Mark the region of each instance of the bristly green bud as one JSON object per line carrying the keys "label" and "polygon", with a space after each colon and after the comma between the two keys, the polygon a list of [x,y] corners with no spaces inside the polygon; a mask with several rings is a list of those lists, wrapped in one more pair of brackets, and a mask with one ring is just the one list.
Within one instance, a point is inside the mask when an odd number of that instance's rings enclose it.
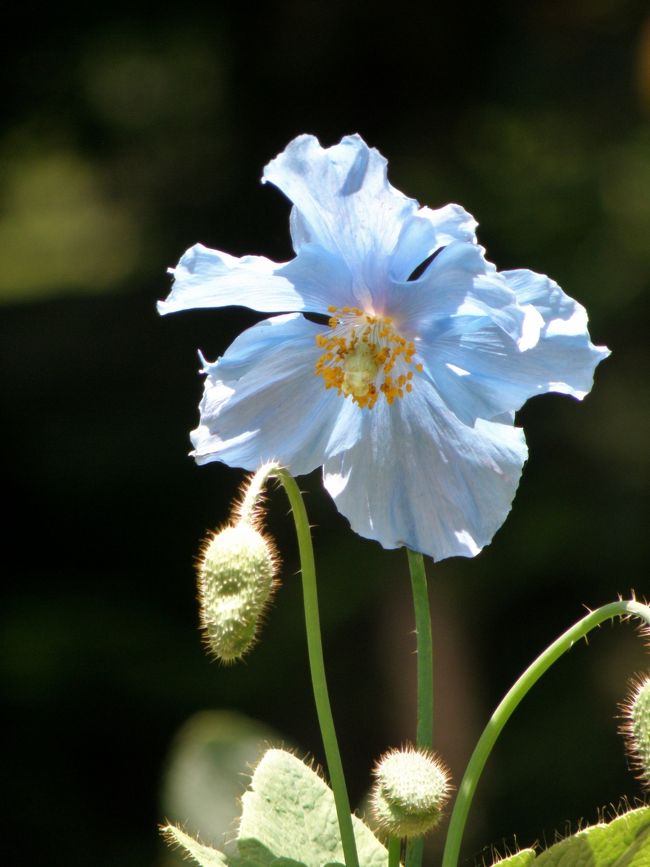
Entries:
{"label": "bristly green bud", "polygon": [[261,532],[262,509],[259,502],[262,496],[264,484],[277,465],[265,465],[251,479],[244,491],[240,503],[232,512],[236,522],[211,535],[205,540],[198,563],[198,593],[200,609],[200,621],[207,649],[211,654],[225,663],[231,663],[245,655],[255,643],[265,610],[275,588],[278,558],[272,541]]}
{"label": "bristly green bud", "polygon": [[437,825],[449,796],[450,785],[448,769],[434,755],[426,751],[407,748],[388,752],[379,760],[374,770],[375,781],[371,795],[371,807],[379,827],[389,835],[395,837],[416,837],[425,834]]}
{"label": "bristly green bud", "polygon": [[622,708],[625,720],[623,731],[626,737],[628,749],[634,765],[644,786],[650,787],[650,676],[636,682],[628,699]]}

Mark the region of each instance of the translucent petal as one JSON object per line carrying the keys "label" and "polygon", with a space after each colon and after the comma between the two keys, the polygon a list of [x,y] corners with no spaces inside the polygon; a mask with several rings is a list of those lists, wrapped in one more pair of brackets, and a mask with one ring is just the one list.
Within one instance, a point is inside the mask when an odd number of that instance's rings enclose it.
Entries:
{"label": "translucent petal", "polygon": [[249,256],[240,258],[196,244],[184,254],[175,269],[170,269],[174,277],[172,289],[167,299],[158,303],[158,309],[161,314],[196,308],[213,308],[239,304],[261,312],[300,311],[326,312],[328,306],[353,303],[351,274],[342,260],[316,245],[305,245],[295,259],[287,263],[275,263],[265,257]]}
{"label": "translucent petal", "polygon": [[377,540],[386,548],[407,547],[430,555],[437,560],[452,556],[474,556],[490,541],[505,519],[511,507],[527,452],[523,431],[509,425],[479,420],[474,428],[464,425],[446,407],[426,380],[420,379],[413,392],[390,406],[382,402],[364,416],[362,434],[357,444],[346,452],[326,461],[324,468],[324,484],[334,499],[340,512],[348,518],[354,531],[365,537]]}
{"label": "translucent petal", "polygon": [[419,346],[419,352],[438,391],[452,411],[469,425],[478,417],[492,419],[504,412],[517,411],[531,396],[552,391],[571,395],[581,400],[592,388],[595,366],[610,353],[606,348],[593,346],[589,338],[586,312],[583,307],[565,294],[558,285],[545,276],[522,270],[501,274],[515,293],[518,301],[528,308],[534,305],[542,322],[539,340],[529,349],[521,352],[508,335],[487,319],[460,317],[449,320],[446,325]]}
{"label": "translucent petal", "polygon": [[387,181],[386,161],[375,149],[369,148],[358,135],[347,136],[337,145],[324,149],[314,136],[304,135],[292,141],[283,152],[266,166],[262,180],[276,184],[295,205],[291,225],[294,247],[300,251],[305,243],[316,243],[345,260],[356,279],[357,303],[371,303],[374,293],[381,295],[385,290],[389,258],[398,241],[405,219],[416,211],[417,203],[393,188]]}
{"label": "translucent petal", "polygon": [[515,293],[508,283],[484,257],[483,248],[467,242],[452,242],[441,251],[417,280],[393,283],[385,310],[405,332],[419,339],[431,341],[437,333],[448,328],[450,317],[486,319],[498,326],[519,345],[534,345],[538,340],[542,322],[541,318],[533,306],[519,304]]}
{"label": "translucent petal", "polygon": [[397,282],[408,280],[414,270],[436,251],[457,240],[476,243],[475,231],[477,224],[474,218],[459,205],[450,204],[438,209],[421,208],[404,222],[390,265],[390,276]]}
{"label": "translucent petal", "polygon": [[359,414],[350,413],[343,400],[335,392],[326,390],[322,378],[315,375],[314,366],[323,350],[315,344],[315,338],[321,327],[306,320],[297,313],[268,319],[243,332],[219,361],[204,367],[207,374],[199,427],[192,432],[193,454],[199,465],[218,460],[230,465],[252,470],[267,460],[277,460],[295,474],[307,473],[323,463],[326,454],[351,447],[359,433]]}

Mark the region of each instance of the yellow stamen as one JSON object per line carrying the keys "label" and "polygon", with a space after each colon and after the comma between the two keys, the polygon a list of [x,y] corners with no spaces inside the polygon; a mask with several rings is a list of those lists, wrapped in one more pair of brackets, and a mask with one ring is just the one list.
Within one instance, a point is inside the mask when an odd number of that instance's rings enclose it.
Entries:
{"label": "yellow stamen", "polygon": [[[407,340],[395,330],[392,318],[363,312],[360,308],[347,306],[340,308],[329,306],[329,331],[316,335],[316,344],[324,350],[315,366],[315,373],[323,378],[326,388],[335,388],[343,397],[349,397],[361,407],[372,409],[382,394],[389,405],[412,390],[413,370],[423,372],[422,364],[412,362],[416,352],[415,343]],[[390,375],[395,368],[396,376]]]}

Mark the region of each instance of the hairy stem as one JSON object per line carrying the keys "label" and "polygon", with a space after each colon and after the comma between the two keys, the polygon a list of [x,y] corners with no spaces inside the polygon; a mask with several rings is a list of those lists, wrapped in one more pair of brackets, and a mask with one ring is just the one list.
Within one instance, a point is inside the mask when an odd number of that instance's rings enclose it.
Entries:
{"label": "hairy stem", "polygon": [[[423,554],[407,549],[409,567],[414,605],[417,655],[417,716],[416,747],[431,750],[433,743],[433,646],[428,591]],[[423,838],[408,839],[406,858],[406,867],[421,867],[423,852]]]}
{"label": "hairy stem", "polygon": [[450,821],[442,863],[442,867],[457,867],[463,833],[473,797],[486,762],[502,729],[523,698],[542,675],[567,651],[579,640],[600,624],[617,616],[637,616],[650,626],[650,607],[632,600],[612,603],[601,607],[584,617],[565,632],[542,653],[524,672],[505,696],[491,717],[480,738],[470,759],[460,786]]}
{"label": "hairy stem", "polygon": [[269,477],[277,475],[279,467],[276,462],[268,462],[260,467],[249,479],[244,489],[244,495],[241,501],[235,508],[235,513],[240,520],[250,524],[254,524],[262,493],[268,481]]}
{"label": "hairy stem", "polygon": [[301,493],[293,477],[285,469],[279,469],[276,474],[283,486],[290,503],[297,533],[302,579],[308,654],[315,703],[337,814],[346,867],[359,867],[350,806],[328,692],[324,663],[318,605],[315,565],[309,522]]}

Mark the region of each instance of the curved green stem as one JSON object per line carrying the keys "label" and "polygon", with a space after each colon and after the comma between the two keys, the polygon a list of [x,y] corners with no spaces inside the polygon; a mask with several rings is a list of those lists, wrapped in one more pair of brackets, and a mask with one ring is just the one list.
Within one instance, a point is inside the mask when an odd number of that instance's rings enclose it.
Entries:
{"label": "curved green stem", "polygon": [[319,616],[314,556],[308,519],[301,493],[293,477],[285,469],[278,469],[276,473],[289,499],[296,528],[301,566],[308,653],[315,704],[331,783],[334,796],[346,867],[359,867],[350,806],[334,724],[326,681]]}
{"label": "curved green stem", "polygon": [[[418,748],[431,749],[433,744],[433,646],[428,591],[423,554],[407,549],[408,559],[414,606],[417,655],[417,719],[416,744]],[[423,837],[408,839],[406,858],[406,867],[418,867],[422,864],[423,850]]]}
{"label": "curved green stem", "polygon": [[496,709],[484,730],[472,754],[460,786],[450,821],[442,863],[442,867],[457,867],[463,833],[473,796],[485,764],[500,733],[517,706],[535,683],[556,661],[578,641],[603,622],[616,616],[637,616],[650,625],[650,607],[632,600],[620,601],[603,606],[585,616],[564,633],[543,652],[526,670],[509,691]]}
{"label": "curved green stem", "polygon": [[250,525],[254,525],[259,509],[262,493],[268,481],[269,477],[277,475],[280,466],[275,461],[271,461],[264,464],[248,479],[246,484],[243,489],[243,496],[241,500],[234,508],[234,514],[242,521]]}

